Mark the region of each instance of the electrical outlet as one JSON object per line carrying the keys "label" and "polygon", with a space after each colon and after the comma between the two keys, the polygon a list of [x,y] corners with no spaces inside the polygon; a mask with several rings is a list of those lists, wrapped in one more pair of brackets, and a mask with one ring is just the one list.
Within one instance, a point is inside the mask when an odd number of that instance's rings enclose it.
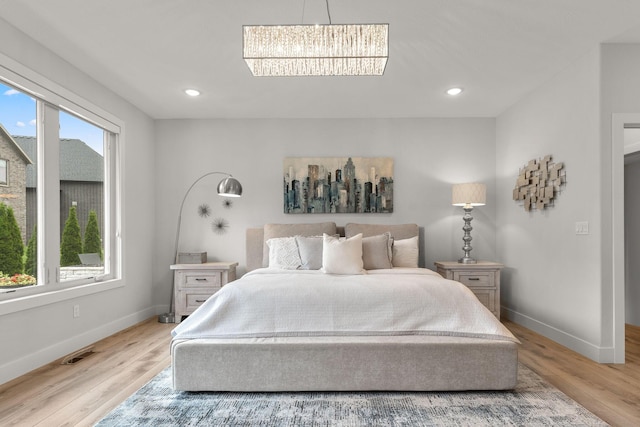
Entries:
{"label": "electrical outlet", "polygon": [[589,234],[589,224],[586,220],[581,222],[576,222],[575,225],[575,234],[580,235],[584,235]]}
{"label": "electrical outlet", "polygon": [[75,318],[79,318],[80,316],[80,306],[78,305],[74,305],[73,308],[73,317]]}

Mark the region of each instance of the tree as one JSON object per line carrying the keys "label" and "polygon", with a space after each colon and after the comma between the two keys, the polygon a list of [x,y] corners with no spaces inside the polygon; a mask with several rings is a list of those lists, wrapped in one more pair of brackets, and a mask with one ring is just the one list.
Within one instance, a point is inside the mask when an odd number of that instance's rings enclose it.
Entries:
{"label": "tree", "polygon": [[22,240],[21,233],[13,212],[13,208],[0,201],[0,270],[6,275],[23,274],[23,264],[24,244]]}
{"label": "tree", "polygon": [[37,277],[37,226],[34,226],[34,228],[28,243],[26,251],[25,269],[25,273],[32,276]]}
{"label": "tree", "polygon": [[80,229],[75,206],[71,206],[69,212],[63,231],[62,236],[60,252],[60,264],[62,267],[67,266],[80,265],[80,260],[78,254],[83,253],[82,248],[82,241],[80,233]]}
{"label": "tree", "polygon": [[90,210],[88,221],[85,229],[83,249],[84,253],[95,253],[99,254],[101,261],[103,258],[103,251],[101,241],[100,233],[98,225],[97,215],[95,210]]}

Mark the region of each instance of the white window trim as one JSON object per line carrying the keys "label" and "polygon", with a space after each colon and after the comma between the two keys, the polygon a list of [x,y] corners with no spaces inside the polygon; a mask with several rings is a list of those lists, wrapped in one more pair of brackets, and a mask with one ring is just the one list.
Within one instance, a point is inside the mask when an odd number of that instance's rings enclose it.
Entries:
{"label": "white window trim", "polygon": [[0,186],[1,186],[5,187],[10,185],[9,179],[10,173],[9,166],[10,168],[10,163],[8,159],[0,158],[0,162],[5,162],[5,166],[6,180],[5,182],[0,181]]}
{"label": "white window trim", "polygon": [[[47,277],[44,285],[0,291],[0,315],[3,315],[110,290],[124,286],[123,273],[124,252],[122,239],[123,219],[121,213],[124,209],[121,189],[124,158],[121,155],[125,137],[125,123],[120,119],[60,85],[33,71],[0,52],[0,75],[2,81],[50,104],[63,111],[68,112],[117,135],[118,140],[114,150],[109,150],[110,154],[116,156],[115,161],[109,163],[113,168],[110,189],[113,202],[109,207],[115,229],[108,235],[111,252],[115,259],[111,265],[113,270],[106,281],[101,277],[62,283],[53,283],[52,274],[58,277],[58,272],[52,272],[50,268],[43,270]],[[110,145],[117,141],[109,141]]]}

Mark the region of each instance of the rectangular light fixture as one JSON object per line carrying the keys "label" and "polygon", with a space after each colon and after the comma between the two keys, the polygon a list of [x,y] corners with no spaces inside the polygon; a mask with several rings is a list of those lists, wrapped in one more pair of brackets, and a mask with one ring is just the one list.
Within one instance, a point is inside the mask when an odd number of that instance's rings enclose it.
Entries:
{"label": "rectangular light fixture", "polygon": [[378,76],[384,73],[388,57],[388,24],[359,24],[331,25],[277,25],[243,26],[243,57],[254,76]]}

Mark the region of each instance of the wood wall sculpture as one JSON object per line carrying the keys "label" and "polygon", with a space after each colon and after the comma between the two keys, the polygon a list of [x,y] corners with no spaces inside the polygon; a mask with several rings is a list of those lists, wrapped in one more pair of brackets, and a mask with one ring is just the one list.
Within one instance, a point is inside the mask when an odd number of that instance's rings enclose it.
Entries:
{"label": "wood wall sculpture", "polygon": [[525,166],[521,168],[513,192],[513,199],[516,201],[523,201],[525,211],[529,211],[533,209],[543,210],[547,207],[552,206],[555,198],[560,191],[561,187],[566,184],[566,177],[563,162],[553,163],[551,154],[542,158],[530,160]]}

